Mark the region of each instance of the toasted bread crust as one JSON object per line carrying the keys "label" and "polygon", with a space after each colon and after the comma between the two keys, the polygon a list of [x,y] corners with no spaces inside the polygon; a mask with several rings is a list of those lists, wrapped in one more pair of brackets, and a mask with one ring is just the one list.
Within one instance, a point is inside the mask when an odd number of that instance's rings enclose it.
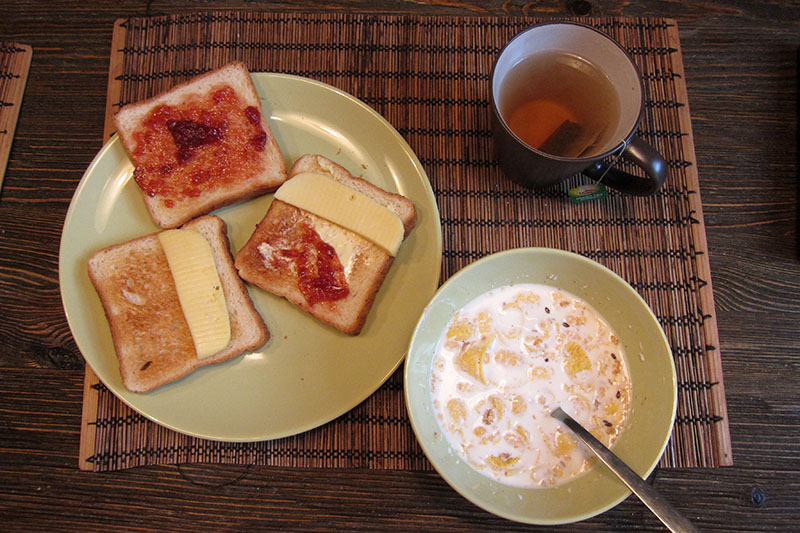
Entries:
{"label": "toasted bread crust", "polygon": [[204,216],[184,226],[199,232],[209,242],[225,295],[231,326],[231,340],[226,348],[206,359],[198,359],[189,328],[183,313],[167,260],[156,234],[151,234],[100,250],[88,261],[89,276],[101,300],[110,328],[115,349],[120,365],[120,372],[124,386],[133,392],[147,392],[167,383],[180,379],[201,366],[226,361],[248,350],[260,347],[269,339],[269,332],[234,269],[223,221],[216,216]]}
{"label": "toasted bread crust", "polygon": [[[165,228],[174,228],[198,216],[231,204],[273,191],[286,179],[286,166],[274,135],[261,109],[261,102],[252,79],[243,63],[234,62],[196,77],[152,98],[124,106],[113,119],[121,141],[136,167],[135,178],[142,191],[146,207],[155,222]],[[197,110],[213,111],[215,105],[223,105],[214,96],[219,88],[230,88],[237,103],[235,113],[225,113],[225,124],[218,141],[192,148],[186,161],[181,159],[181,149],[170,135],[160,135],[149,123],[152,114],[166,107],[172,110],[173,115],[182,120],[197,116]],[[259,112],[258,126],[263,133],[264,146],[260,151],[249,143],[247,136],[256,132],[257,127],[245,118],[245,110],[251,106]],[[214,164],[226,159],[230,167],[214,168]],[[202,175],[210,166],[213,171]],[[205,160],[193,161],[195,157]],[[197,119],[201,123],[208,119]]]}
{"label": "toasted bread crust", "polygon": [[[291,302],[321,321],[347,334],[356,335],[362,330],[375,298],[394,260],[386,251],[359,235],[312,214],[274,199],[267,213],[245,245],[236,256],[235,265],[243,279]],[[352,255],[345,268],[349,294],[341,299],[310,304],[299,288],[299,277],[296,269],[290,262],[277,259],[281,249],[293,246],[297,239],[297,228],[304,225],[313,228],[317,233],[328,234],[332,231],[338,234],[340,240],[345,240]],[[398,214],[403,222],[406,235],[412,230],[416,222],[416,211],[412,203],[400,195],[387,192],[360,178],[355,178],[341,166],[321,156],[302,156],[291,169],[289,177],[305,172],[325,173],[347,186],[366,194]]]}

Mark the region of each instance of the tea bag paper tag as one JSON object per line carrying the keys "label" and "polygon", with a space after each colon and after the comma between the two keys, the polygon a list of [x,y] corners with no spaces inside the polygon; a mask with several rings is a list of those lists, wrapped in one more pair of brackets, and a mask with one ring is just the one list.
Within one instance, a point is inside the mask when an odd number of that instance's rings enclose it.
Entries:
{"label": "tea bag paper tag", "polygon": [[594,183],[575,187],[570,189],[568,194],[572,203],[584,203],[605,198],[608,197],[608,191],[606,186],[601,183]]}

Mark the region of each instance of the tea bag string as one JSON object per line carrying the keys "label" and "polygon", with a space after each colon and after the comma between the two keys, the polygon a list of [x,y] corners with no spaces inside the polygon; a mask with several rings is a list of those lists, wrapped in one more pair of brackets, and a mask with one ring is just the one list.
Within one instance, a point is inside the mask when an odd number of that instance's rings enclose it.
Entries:
{"label": "tea bag string", "polygon": [[601,184],[606,175],[616,164],[619,158],[630,143],[630,139],[626,139],[615,154],[612,154],[611,158],[606,168],[601,176],[596,181],[597,184]]}

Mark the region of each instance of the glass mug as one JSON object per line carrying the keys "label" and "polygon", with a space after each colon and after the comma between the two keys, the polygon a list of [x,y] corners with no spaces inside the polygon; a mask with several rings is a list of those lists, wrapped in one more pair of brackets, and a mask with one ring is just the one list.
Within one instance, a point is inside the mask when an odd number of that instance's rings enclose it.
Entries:
{"label": "glass mug", "polygon": [[[491,84],[492,127],[495,155],[504,173],[513,181],[528,188],[549,186],[579,172],[625,193],[640,196],[653,194],[661,187],[667,177],[667,167],[663,158],[655,149],[635,135],[644,107],[643,84],[636,66],[620,44],[605,34],[587,25],[570,22],[547,22],[530,27],[517,35],[503,48],[492,69]],[[645,178],[612,167],[603,160],[620,156],[643,169]]]}

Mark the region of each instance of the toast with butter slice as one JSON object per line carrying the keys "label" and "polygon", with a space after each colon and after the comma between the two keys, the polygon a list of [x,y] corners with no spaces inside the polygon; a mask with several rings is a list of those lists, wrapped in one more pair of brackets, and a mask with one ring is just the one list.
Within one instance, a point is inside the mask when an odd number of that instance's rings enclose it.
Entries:
{"label": "toast with butter slice", "polygon": [[152,98],[124,106],[113,118],[120,139],[135,167],[134,180],[142,191],[143,199],[152,219],[162,228],[174,228],[196,217],[233,203],[274,191],[286,178],[286,165],[270,126],[262,111],[261,102],[250,74],[242,62],[234,62],[192,79]]}
{"label": "toast with butter slice", "polygon": [[263,345],[269,338],[269,332],[235,269],[229,247],[225,223],[218,217],[210,215],[197,218],[179,229],[154,233],[100,250],[88,261],[88,272],[102,303],[109,323],[124,386],[134,392],[146,392],[183,377],[201,366],[225,361]]}
{"label": "toast with butter slice", "polygon": [[323,322],[353,336],[362,330],[375,297],[392,264],[398,247],[416,225],[417,216],[414,204],[402,195],[388,192],[361,178],[355,177],[343,167],[320,155],[304,155],[295,162],[284,185],[278,190],[265,216],[243,248],[236,255],[235,265],[243,279],[293,303]]}

